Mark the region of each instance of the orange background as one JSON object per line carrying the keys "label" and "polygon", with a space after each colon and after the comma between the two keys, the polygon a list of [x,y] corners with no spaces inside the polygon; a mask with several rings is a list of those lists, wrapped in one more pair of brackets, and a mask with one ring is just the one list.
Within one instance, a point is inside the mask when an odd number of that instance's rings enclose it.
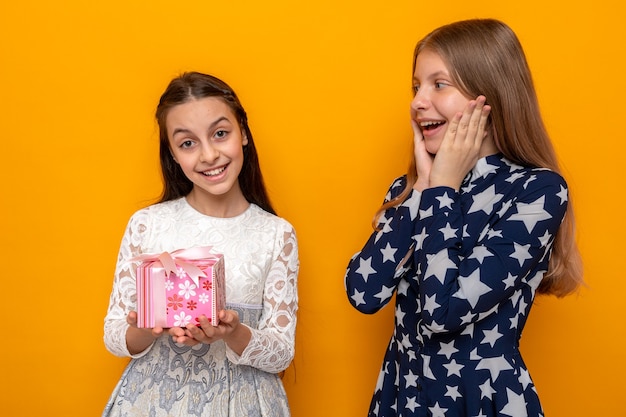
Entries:
{"label": "orange background", "polygon": [[588,288],[568,299],[538,298],[522,340],[522,349],[549,417],[623,416],[625,314],[624,239],[624,136],[625,13],[608,0],[578,5],[532,0],[517,4],[499,0],[434,2],[248,1],[69,1],[5,0],[0,6],[0,130],[2,140],[0,211],[2,283],[0,365],[4,382],[0,392],[0,414],[7,416],[94,416],[100,413],[127,360],[111,356],[102,344],[102,329],[120,240],[129,215],[157,198],[160,188],[154,108],[168,81],[184,69],[215,73],[234,87],[248,111],[269,188],[278,211],[297,228],[301,252],[300,307],[296,359],[284,378],[294,417],[327,416],[364,417],[385,347],[392,330],[392,308],[369,317],[350,308],[343,287],[344,266],[370,235],[370,221],[393,178],[403,173],[409,157],[411,134],[408,118],[412,50],[416,41],[434,27],[456,20],[477,17],[498,17],[512,26],[524,44],[534,76],[546,121],[557,147],[574,197]]}

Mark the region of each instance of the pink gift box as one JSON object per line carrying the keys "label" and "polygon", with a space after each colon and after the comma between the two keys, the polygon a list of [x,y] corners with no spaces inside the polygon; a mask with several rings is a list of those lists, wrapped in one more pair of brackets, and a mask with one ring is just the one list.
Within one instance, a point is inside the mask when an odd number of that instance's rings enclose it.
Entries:
{"label": "pink gift box", "polygon": [[134,259],[141,261],[136,274],[138,327],[147,328],[160,327],[164,328],[177,327],[184,327],[190,324],[198,324],[198,318],[204,314],[215,327],[220,323],[217,315],[225,306],[224,262],[223,255],[211,253],[209,247],[196,247],[191,249],[179,250],[171,253],[165,252],[159,255],[142,255]]}

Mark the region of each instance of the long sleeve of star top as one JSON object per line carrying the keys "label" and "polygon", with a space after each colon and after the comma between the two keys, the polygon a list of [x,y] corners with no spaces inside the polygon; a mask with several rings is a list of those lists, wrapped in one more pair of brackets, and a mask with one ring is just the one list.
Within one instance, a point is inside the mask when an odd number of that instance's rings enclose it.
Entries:
{"label": "long sleeve of star top", "polygon": [[[418,287],[421,324],[433,332],[453,332],[494,312],[500,303],[511,298],[515,292],[527,286],[534,293],[547,269],[552,243],[565,214],[567,206],[567,185],[561,176],[549,170],[526,168],[514,164],[497,154],[480,160],[464,182],[460,192],[447,187],[428,188],[421,193],[413,192],[402,205],[385,213],[383,230],[373,234],[362,250],[351,259],[346,275],[346,287],[350,301],[358,310],[369,313],[376,311],[389,300],[402,275],[406,270],[415,275],[410,284]],[[411,264],[405,267],[399,263],[412,248]],[[403,188],[391,186],[388,196],[393,196],[396,188]]]}
{"label": "long sleeve of star top", "polygon": [[[374,313],[387,304],[406,270],[405,264],[409,261],[415,242],[413,238],[413,230],[420,199],[420,192],[413,191],[410,197],[403,203],[398,206],[387,209],[381,216],[378,223],[379,229],[372,234],[360,252],[356,253],[350,260],[345,277],[345,282],[347,294],[351,303],[355,308],[364,313]],[[389,202],[403,191],[406,183],[406,178],[402,177],[395,180],[385,196],[384,203]]]}

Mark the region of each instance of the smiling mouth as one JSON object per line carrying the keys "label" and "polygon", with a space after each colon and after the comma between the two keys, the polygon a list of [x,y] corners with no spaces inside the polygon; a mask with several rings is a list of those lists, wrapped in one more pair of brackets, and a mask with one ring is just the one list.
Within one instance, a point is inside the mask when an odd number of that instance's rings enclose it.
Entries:
{"label": "smiling mouth", "polygon": [[424,130],[431,130],[436,128],[444,124],[446,122],[440,121],[428,121],[424,122],[421,122],[420,125],[421,129]]}
{"label": "smiling mouth", "polygon": [[220,174],[225,171],[226,167],[224,165],[223,167],[217,168],[215,169],[202,172],[203,175],[206,176],[210,177],[212,176],[216,176]]}

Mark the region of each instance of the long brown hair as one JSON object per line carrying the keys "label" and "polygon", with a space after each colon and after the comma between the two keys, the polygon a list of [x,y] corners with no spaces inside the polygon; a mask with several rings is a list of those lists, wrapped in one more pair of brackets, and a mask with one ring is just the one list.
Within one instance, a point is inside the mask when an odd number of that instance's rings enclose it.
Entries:
{"label": "long brown hair", "polygon": [[[547,168],[557,173],[561,172],[555,151],[543,122],[530,70],[522,47],[515,33],[503,22],[492,19],[472,19],[453,23],[436,29],[417,43],[413,58],[413,75],[417,56],[423,51],[427,50],[437,53],[446,64],[451,76],[461,92],[468,98],[474,98],[481,94],[485,96],[491,108],[489,119],[490,132],[500,152],[508,159],[523,166]],[[556,235],[547,272],[538,289],[538,293],[551,294],[561,297],[574,292],[583,282],[582,260],[575,241],[575,222],[571,197],[565,217]],[[408,170],[406,187],[400,195],[383,205],[377,212],[374,219],[374,226],[384,210],[402,203],[408,196],[417,179],[415,160],[413,156]]]}
{"label": "long brown hair", "polygon": [[243,147],[244,161],[238,179],[240,187],[244,196],[248,202],[253,203],[272,214],[276,213],[271,203],[265,186],[253,137],[248,124],[247,115],[241,103],[232,88],[221,80],[213,76],[196,72],[186,72],[171,81],[162,95],[156,110],[156,117],[159,128],[160,152],[160,160],[164,186],[160,202],[168,201],[185,196],[192,190],[193,184],[185,175],[179,165],[175,162],[171,153],[167,135],[166,122],[167,115],[170,109],[191,100],[209,97],[215,97],[220,99],[231,108],[238,120],[243,136],[247,137],[248,143]]}

